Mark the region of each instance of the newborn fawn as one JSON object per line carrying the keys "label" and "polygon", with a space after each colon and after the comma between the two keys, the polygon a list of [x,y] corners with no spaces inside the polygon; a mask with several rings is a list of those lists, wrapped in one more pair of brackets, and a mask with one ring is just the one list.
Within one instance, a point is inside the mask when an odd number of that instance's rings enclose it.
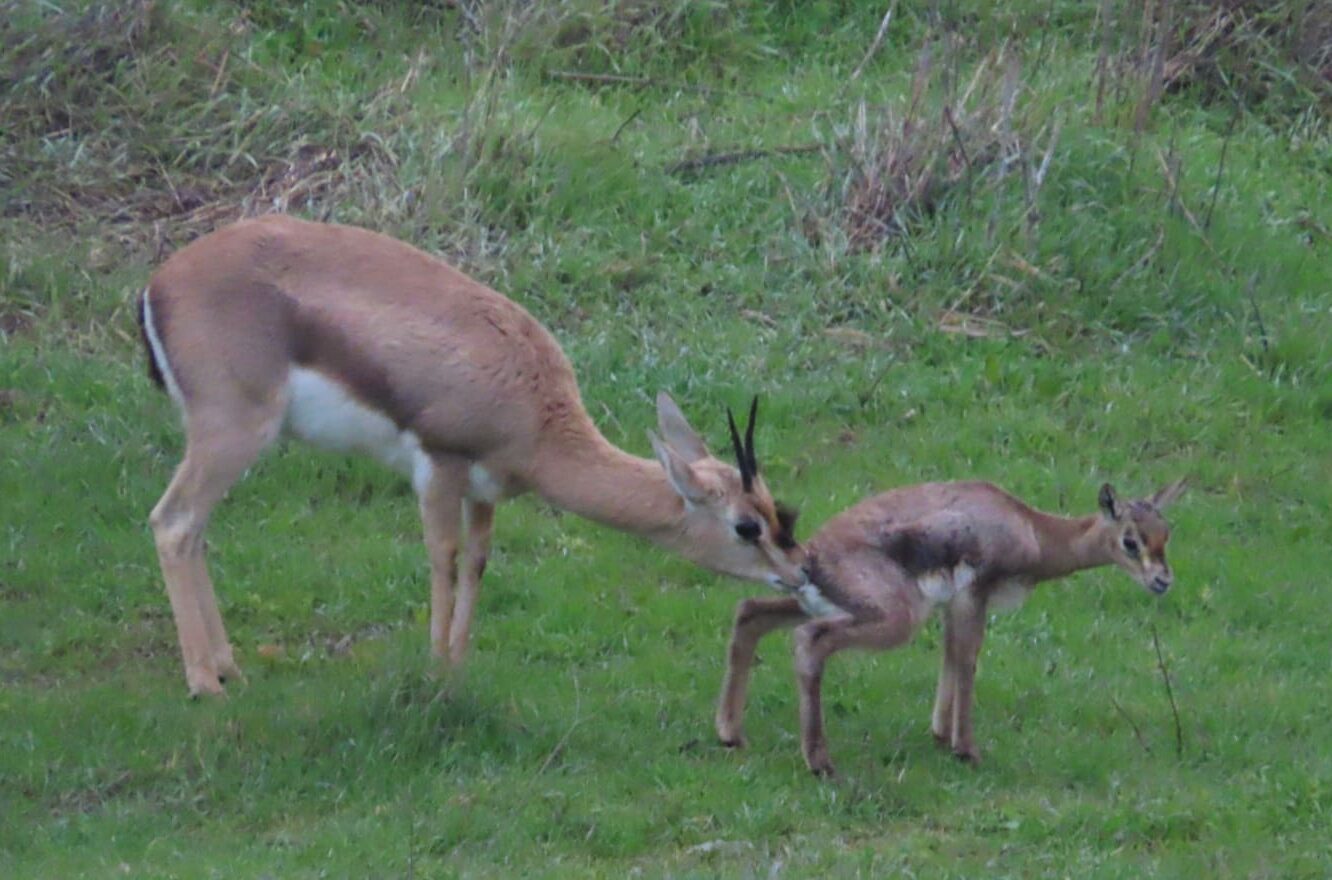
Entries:
{"label": "newborn fawn", "polygon": [[1182,479],[1141,500],[1122,501],[1108,483],[1099,490],[1099,514],[1070,519],[1042,512],[987,482],[930,483],[895,489],[867,499],[828,521],[807,544],[809,583],[788,596],[746,599],[737,606],[726,675],[716,715],[716,728],[723,745],[743,746],[742,720],[749,677],[758,641],[776,628],[795,627],[794,654],[799,689],[802,750],[810,771],[823,776],[833,772],[824,733],[820,689],[825,663],[832,654],[847,648],[890,649],[908,642],[938,605],[944,608],[944,650],[931,729],[937,742],[965,761],[979,760],[971,719],[974,678],[988,611],[1019,606],[1036,584],[1092,568],[1115,563],[1153,594],[1164,594],[1173,582],[1165,551],[1171,530],[1160,512],[1184,490]]}

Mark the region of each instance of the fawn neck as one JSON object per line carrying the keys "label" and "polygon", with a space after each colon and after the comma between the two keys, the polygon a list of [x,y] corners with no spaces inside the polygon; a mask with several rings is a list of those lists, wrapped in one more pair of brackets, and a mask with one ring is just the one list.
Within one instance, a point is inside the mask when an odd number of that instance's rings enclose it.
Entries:
{"label": "fawn neck", "polygon": [[1063,577],[1078,571],[1110,564],[1113,560],[1109,552],[1103,519],[1098,515],[1068,518],[1038,512],[1033,523],[1040,547],[1040,556],[1034,573],[1040,581]]}

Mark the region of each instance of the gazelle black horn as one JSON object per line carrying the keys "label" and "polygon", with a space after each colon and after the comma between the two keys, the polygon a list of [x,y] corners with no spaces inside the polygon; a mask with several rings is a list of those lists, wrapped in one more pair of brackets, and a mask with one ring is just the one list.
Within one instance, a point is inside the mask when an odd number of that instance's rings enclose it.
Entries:
{"label": "gazelle black horn", "polygon": [[743,488],[747,492],[752,490],[753,482],[753,474],[748,466],[748,462],[732,412],[728,406],[727,410],[728,424],[738,467],[741,475]]}
{"label": "gazelle black horn", "polygon": [[758,404],[758,396],[754,395],[752,399],[745,439],[745,449],[750,475],[757,475],[758,467],[754,449],[754,434]]}

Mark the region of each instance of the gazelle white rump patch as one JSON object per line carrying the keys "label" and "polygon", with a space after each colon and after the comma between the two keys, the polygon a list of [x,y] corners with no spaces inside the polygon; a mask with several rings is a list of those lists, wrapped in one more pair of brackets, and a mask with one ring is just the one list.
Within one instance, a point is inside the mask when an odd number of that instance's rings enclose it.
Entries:
{"label": "gazelle white rump patch", "polygon": [[158,370],[162,376],[167,392],[176,404],[183,409],[184,405],[183,394],[174,373],[154,321],[150,294],[152,288],[145,288],[142,295],[143,307],[143,323],[145,334]]}

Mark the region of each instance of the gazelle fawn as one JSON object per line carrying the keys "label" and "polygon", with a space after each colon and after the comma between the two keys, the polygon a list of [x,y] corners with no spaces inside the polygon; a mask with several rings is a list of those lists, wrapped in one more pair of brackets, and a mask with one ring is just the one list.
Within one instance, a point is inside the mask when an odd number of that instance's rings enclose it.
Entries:
{"label": "gazelle fawn", "polygon": [[1019,606],[1036,584],[1098,566],[1116,564],[1153,594],[1164,594],[1173,581],[1165,550],[1171,533],[1161,511],[1183,491],[1182,479],[1142,500],[1123,501],[1107,483],[1099,492],[1100,513],[1071,519],[1038,511],[1001,489],[986,482],[931,483],[900,488],[867,499],[828,521],[806,545],[809,582],[790,596],[748,599],[737,607],[726,675],[716,715],[716,731],[724,745],[743,746],[742,720],[747,686],[758,641],[777,628],[794,627],[794,654],[799,693],[802,751],[810,770],[823,776],[833,772],[824,732],[820,692],[825,664],[831,655],[846,648],[891,649],[909,641],[937,606],[943,609],[944,650],[931,727],[935,740],[965,761],[979,760],[972,727],[973,684],[988,611]]}
{"label": "gazelle fawn", "polygon": [[152,373],[184,413],[185,456],[150,518],[191,694],[219,693],[226,678],[239,675],[205,564],[204,530],[215,506],[265,449],[285,432],[325,448],[371,454],[409,477],[418,496],[431,572],[430,640],[434,655],[462,663],[490,540],[494,504],[530,490],[557,507],[643,537],[718,572],[797,589],[806,582],[802,552],[758,473],[753,447],[754,407],[743,444],[731,420],[737,467],[715,458],[667,395],[657,398],[658,432],[650,436],[656,460],[633,457],[607,441],[586,413],[572,368],[553,336],[520,306],[423,251],[367,230],[271,216],[226,227],[185,246],[159,267],[140,300],[140,319]]}

